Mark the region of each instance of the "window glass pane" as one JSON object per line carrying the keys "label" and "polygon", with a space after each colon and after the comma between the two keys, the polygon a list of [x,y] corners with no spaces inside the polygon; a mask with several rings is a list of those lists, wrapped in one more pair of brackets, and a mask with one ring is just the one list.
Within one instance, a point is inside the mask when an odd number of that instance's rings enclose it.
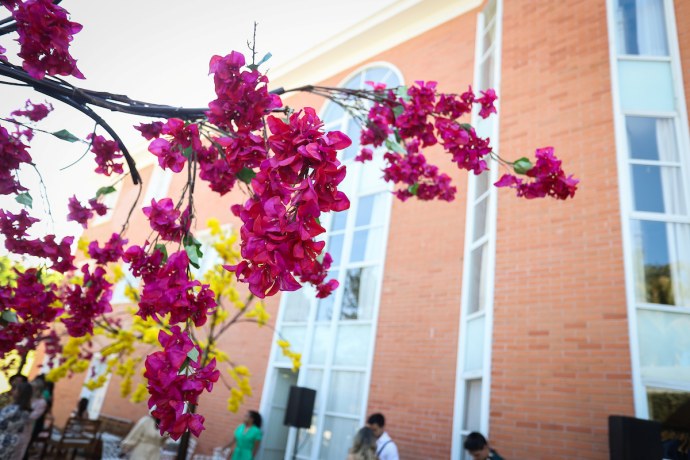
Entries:
{"label": "window glass pane", "polygon": [[649,418],[660,422],[666,424],[671,427],[684,428],[688,429],[688,420],[690,420],[690,393],[688,392],[657,388],[647,387],[647,398],[649,406]]}
{"label": "window glass pane", "polygon": [[[364,78],[365,82],[367,81],[372,81],[376,83],[385,83],[388,75],[391,71],[390,69],[383,67],[374,67],[367,70]],[[364,86],[368,89],[370,87]]]}
{"label": "window glass pane", "polygon": [[306,377],[303,386],[317,391],[315,402],[314,411],[317,412],[319,408],[319,403],[320,397],[321,387],[323,376],[323,371],[320,369],[315,369],[309,368],[306,372]]}
{"label": "window glass pane", "polygon": [[310,308],[310,300],[305,289],[300,289],[296,291],[284,292],[281,295],[285,296],[285,300],[283,304],[284,312],[282,321],[287,322],[307,322]]}
{"label": "window glass pane", "polygon": [[365,366],[368,361],[370,337],[370,325],[356,325],[352,324],[342,325],[338,326],[337,340],[334,361],[334,365],[342,365]]}
{"label": "window glass pane", "polygon": [[[317,312],[316,321],[320,322],[323,321],[330,321],[333,314],[333,310],[335,302],[336,292],[333,292],[331,295],[323,299],[318,299],[318,305]],[[338,270],[330,270],[328,279],[338,279]]]}
{"label": "window glass pane", "polygon": [[360,198],[358,202],[358,207],[355,225],[357,227],[373,225],[383,225],[385,218],[385,210],[387,202],[386,198],[386,194],[380,193],[378,194],[365,196]]}
{"label": "window glass pane", "polygon": [[618,62],[620,96],[622,109],[632,111],[675,112],[674,88],[670,62],[638,61],[623,60]]}
{"label": "window glass pane", "polygon": [[333,259],[332,267],[336,267],[339,266],[341,262],[342,253],[344,238],[344,234],[339,234],[333,235],[329,238],[326,249]]}
{"label": "window glass pane", "polygon": [[380,258],[381,254],[383,234],[383,229],[379,227],[365,230],[361,230],[354,232],[350,262],[376,261]]}
{"label": "window glass pane", "polygon": [[464,429],[471,431],[479,431],[481,423],[481,405],[482,383],[481,379],[473,379],[466,382],[465,410],[464,419]]}
{"label": "window glass pane", "polygon": [[464,370],[467,371],[479,370],[483,368],[484,342],[484,329],[485,316],[482,314],[481,316],[468,320],[466,332],[467,336],[465,356],[465,361]]}
{"label": "window glass pane", "polygon": [[348,213],[349,214],[348,210],[343,210],[345,211],[335,212],[331,213],[331,226],[330,231],[333,232],[345,229]]}
{"label": "window glass pane", "polygon": [[485,90],[494,87],[494,67],[495,63],[494,54],[496,54],[492,51],[484,58],[484,62],[480,66],[479,75],[480,79],[479,90]]}
{"label": "window glass pane", "polygon": [[345,281],[340,320],[347,319],[353,320],[358,319],[367,320],[371,319],[375,301],[376,301],[376,289],[378,285],[380,276],[378,267],[365,267],[348,270]]}
{"label": "window glass pane", "polygon": [[311,349],[311,353],[309,357],[309,364],[320,365],[324,365],[326,361],[326,357],[329,350],[330,336],[330,324],[325,325],[319,325],[315,326]]}
{"label": "window glass pane", "polygon": [[484,272],[486,269],[488,249],[487,242],[472,250],[469,269],[468,302],[468,312],[471,313],[485,309],[485,292],[486,276]]}
{"label": "window glass pane", "polygon": [[690,328],[690,315],[685,313],[677,313],[638,309],[637,315],[640,352],[641,374],[643,380],[675,382],[682,382],[686,384],[690,379]]}
{"label": "window glass pane", "polygon": [[284,454],[287,441],[288,431],[288,427],[283,425],[284,417],[287,404],[290,386],[297,384],[297,374],[288,369],[277,369],[276,376],[276,380],[270,412],[266,429],[265,447],[276,453],[281,452]]}
{"label": "window glass pane", "polygon": [[341,119],[345,114],[344,109],[340,106],[334,103],[328,103],[328,104],[321,118],[325,123],[333,122],[333,121]]}
{"label": "window glass pane", "polygon": [[664,9],[663,0],[618,0],[616,11],[616,30],[619,54],[658,56],[667,56],[668,52]]}
{"label": "window glass pane", "polygon": [[672,118],[659,118],[626,116],[626,128],[631,159],[651,160],[656,161],[675,162],[679,161],[674,127]]}
{"label": "window glass pane", "polygon": [[638,220],[632,220],[632,234],[635,271],[635,284],[638,301],[655,304],[676,305],[690,307],[690,225]]}
{"label": "window glass pane", "polygon": [[353,119],[349,119],[347,126],[347,131],[346,133],[353,143],[343,151],[343,162],[347,161],[355,157],[359,153],[360,147],[360,135],[361,129],[358,122]]}
{"label": "window glass pane", "polygon": [[483,172],[479,175],[474,175],[475,187],[475,194],[474,198],[476,199],[489,189],[490,174],[488,170]]}
{"label": "window glass pane", "polygon": [[[302,353],[304,350],[304,341],[306,333],[306,326],[283,326],[280,330],[282,337],[291,343],[291,350],[298,353]],[[291,363],[290,358],[284,357],[278,346],[275,356],[275,361],[281,363]]]}
{"label": "window glass pane", "polygon": [[473,227],[473,233],[472,242],[477,240],[486,234],[487,228],[487,211],[488,207],[489,195],[487,195],[477,204],[476,204],[474,209],[475,211]]}
{"label": "window glass pane", "polygon": [[[385,150],[380,148],[374,150],[373,156],[372,160],[364,164],[361,169],[359,186],[358,190],[361,195],[384,190],[389,190],[388,184],[382,180],[383,175],[382,170],[385,166],[385,162],[383,158]],[[348,174],[349,174],[351,166],[348,166]]]}
{"label": "window glass pane", "polygon": [[632,171],[634,210],[641,211],[686,215],[686,207],[683,190],[681,171],[679,167],[663,167],[648,165],[638,165],[632,164]]}
{"label": "window glass pane", "polygon": [[327,407],[327,412],[332,412],[345,414],[358,415],[362,408],[364,388],[364,372],[340,371],[333,371],[331,377],[331,382]]}
{"label": "window glass pane", "polygon": [[352,445],[353,437],[359,428],[357,420],[331,416],[326,416],[322,436],[319,458],[324,460],[341,459],[346,458],[349,449]]}
{"label": "window glass pane", "polygon": [[[492,46],[495,40],[495,21],[493,21],[490,26],[489,29],[485,31],[483,38],[482,55]],[[488,17],[484,19],[488,22],[487,23],[493,19]]]}

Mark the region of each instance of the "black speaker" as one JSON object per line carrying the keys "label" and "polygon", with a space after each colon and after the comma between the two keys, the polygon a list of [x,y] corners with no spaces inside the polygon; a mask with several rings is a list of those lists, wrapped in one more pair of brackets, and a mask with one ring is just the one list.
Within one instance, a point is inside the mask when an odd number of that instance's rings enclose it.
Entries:
{"label": "black speaker", "polygon": [[284,421],[284,425],[300,428],[309,428],[311,424],[316,394],[315,390],[308,388],[295,386],[291,386]]}
{"label": "black speaker", "polygon": [[610,415],[609,418],[609,438],[610,460],[661,460],[663,457],[663,452],[661,438],[661,423],[654,421],[634,418],[634,417]]}

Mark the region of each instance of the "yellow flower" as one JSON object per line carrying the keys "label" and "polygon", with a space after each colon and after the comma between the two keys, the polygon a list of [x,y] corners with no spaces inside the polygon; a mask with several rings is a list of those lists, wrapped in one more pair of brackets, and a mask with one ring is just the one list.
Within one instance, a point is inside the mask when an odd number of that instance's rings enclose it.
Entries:
{"label": "yellow flower", "polygon": [[140,382],[131,397],[130,401],[134,403],[138,403],[142,402],[147,399],[148,395],[148,391],[146,385]]}
{"label": "yellow flower", "polygon": [[87,257],[91,257],[88,253],[88,248],[89,242],[86,238],[82,237],[80,237],[78,241],[77,248],[80,251]]}
{"label": "yellow flower", "polygon": [[107,381],[107,376],[105,375],[101,375],[95,379],[92,379],[84,383],[84,386],[88,389],[92,391],[96,389],[101,388]]}
{"label": "yellow flower", "polygon": [[210,218],[206,223],[211,232],[211,234],[215,236],[220,234],[221,230],[220,223],[217,218]]}
{"label": "yellow flower", "polygon": [[120,389],[121,397],[125,398],[126,397],[131,393],[132,389],[132,380],[130,376],[128,376],[124,378],[120,384]]}
{"label": "yellow flower", "polygon": [[128,283],[125,287],[124,292],[125,297],[134,303],[138,303],[140,299],[139,293],[137,289]]}
{"label": "yellow flower", "polygon": [[241,376],[247,376],[247,377],[251,376],[249,369],[245,366],[243,365],[239,365],[234,367],[234,372]]}
{"label": "yellow flower", "polygon": [[262,302],[258,302],[253,306],[255,307],[244,315],[248,318],[256,318],[256,321],[259,326],[262,326],[266,324],[270,318],[270,315],[266,311]]}

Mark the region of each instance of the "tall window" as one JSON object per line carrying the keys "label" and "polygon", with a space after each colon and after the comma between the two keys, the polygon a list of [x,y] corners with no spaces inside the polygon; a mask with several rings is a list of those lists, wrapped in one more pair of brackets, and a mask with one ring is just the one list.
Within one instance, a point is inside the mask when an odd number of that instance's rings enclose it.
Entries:
{"label": "tall window", "polygon": [[627,280],[636,409],[638,416],[664,421],[679,406],[690,399],[690,272],[690,211],[688,126],[684,92],[682,88],[673,4],[671,0],[609,0],[609,26],[615,39],[611,50],[614,81],[614,93],[616,122]]}
{"label": "tall window", "polygon": [[[352,138],[353,145],[341,153],[341,161],[347,166],[347,175],[340,187],[350,199],[351,205],[349,210],[331,215],[325,219],[327,250],[334,258],[330,276],[338,279],[340,286],[328,299],[316,299],[313,290],[309,288],[282,294],[277,330],[290,341],[293,349],[303,354],[303,364],[296,379],[289,369],[290,364],[277,349],[273,351],[262,400],[262,409],[268,418],[264,454],[265,459],[290,458],[297,442],[297,459],[321,459],[344,458],[358,428],[364,423],[373,355],[376,319],[379,301],[392,194],[382,178],[383,151],[375,152],[373,161],[363,164],[352,161],[359,150],[359,127],[339,106],[330,103],[322,114],[326,130],[340,130]],[[294,383],[318,390],[311,429],[301,431],[298,441],[294,429],[288,430],[282,426],[288,387]],[[344,83],[349,88],[364,88],[366,81],[382,82],[389,86],[398,86],[401,82],[398,71],[386,65],[376,65],[359,72]]]}
{"label": "tall window", "polygon": [[[452,458],[467,458],[462,446],[465,435],[472,431],[488,432],[492,324],[493,320],[493,286],[495,250],[496,194],[493,184],[497,179],[497,167],[492,167],[478,176],[471,175],[468,184],[467,205],[459,345],[456,378],[455,409],[453,433]],[[498,89],[500,70],[500,53],[502,0],[489,0],[478,18],[476,45],[475,86],[477,90]],[[491,139],[494,150],[498,149],[498,120],[495,115],[484,120],[473,113],[473,123],[478,133]]]}

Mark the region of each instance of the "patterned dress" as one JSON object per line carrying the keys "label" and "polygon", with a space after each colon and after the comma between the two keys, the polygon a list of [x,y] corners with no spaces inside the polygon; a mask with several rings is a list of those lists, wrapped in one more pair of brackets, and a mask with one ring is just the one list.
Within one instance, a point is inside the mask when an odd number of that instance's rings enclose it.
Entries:
{"label": "patterned dress", "polygon": [[11,404],[0,409],[0,460],[9,460],[12,456],[14,452],[21,433],[24,428],[29,416],[29,412],[21,410],[19,406],[15,404]]}

